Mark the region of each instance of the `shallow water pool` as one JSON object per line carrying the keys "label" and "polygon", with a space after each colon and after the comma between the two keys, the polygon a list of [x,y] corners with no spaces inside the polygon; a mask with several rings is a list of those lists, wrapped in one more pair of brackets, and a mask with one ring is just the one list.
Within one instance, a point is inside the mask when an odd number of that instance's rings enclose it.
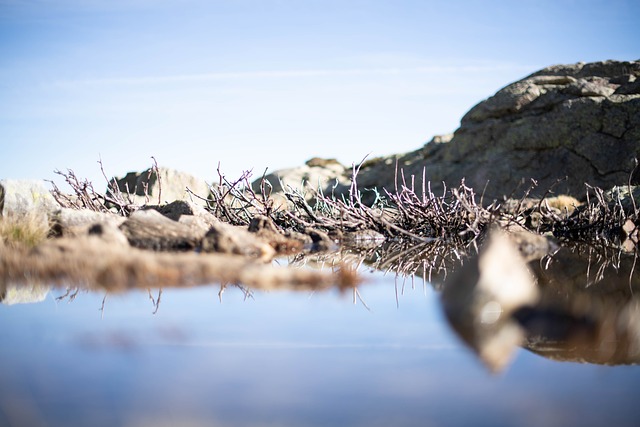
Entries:
{"label": "shallow water pool", "polygon": [[443,316],[438,293],[419,279],[399,279],[378,272],[366,274],[367,282],[358,288],[359,295],[338,292],[249,291],[232,285],[222,290],[218,285],[161,291],[156,290],[110,295],[81,291],[74,296],[53,288],[41,303],[0,305],[0,426],[6,426],[352,426],[566,426],[637,425],[640,412],[636,397],[640,386],[640,367],[632,365],[615,367],[549,360],[520,348],[511,364],[499,374],[491,374],[454,333]]}

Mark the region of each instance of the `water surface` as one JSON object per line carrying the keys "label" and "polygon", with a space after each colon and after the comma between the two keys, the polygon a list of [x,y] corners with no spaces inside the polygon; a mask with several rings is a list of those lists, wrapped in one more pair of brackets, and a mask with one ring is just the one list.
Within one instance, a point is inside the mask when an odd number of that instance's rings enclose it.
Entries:
{"label": "water surface", "polygon": [[[164,289],[156,306],[146,290],[114,295],[81,291],[72,300],[59,289],[51,290],[42,303],[0,305],[0,362],[0,426],[172,426],[318,426],[339,425],[362,426],[499,426],[636,425],[638,417],[637,393],[640,388],[640,369],[636,366],[608,366],[550,360],[520,348],[510,366],[500,374],[491,374],[449,327],[440,308],[439,294],[419,279],[404,279],[376,272],[366,274],[367,282],[359,287],[360,299],[349,292],[250,292],[231,285],[219,296],[220,285],[183,289]],[[158,290],[151,290],[151,297],[158,298]]]}

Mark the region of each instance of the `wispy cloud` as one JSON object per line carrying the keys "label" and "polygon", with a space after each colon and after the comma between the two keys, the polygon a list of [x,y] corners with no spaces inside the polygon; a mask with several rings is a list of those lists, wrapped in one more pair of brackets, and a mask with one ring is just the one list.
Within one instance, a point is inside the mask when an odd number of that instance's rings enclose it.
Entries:
{"label": "wispy cloud", "polygon": [[150,85],[172,83],[182,83],[237,80],[254,80],[300,78],[329,77],[371,76],[380,75],[424,74],[428,75],[482,73],[509,70],[531,70],[531,67],[511,64],[498,64],[484,65],[459,65],[455,66],[441,65],[410,67],[355,68],[341,69],[309,69],[287,70],[253,71],[221,72],[150,76],[94,78],[56,81],[54,85],[63,87],[78,86],[116,86],[139,85]]}

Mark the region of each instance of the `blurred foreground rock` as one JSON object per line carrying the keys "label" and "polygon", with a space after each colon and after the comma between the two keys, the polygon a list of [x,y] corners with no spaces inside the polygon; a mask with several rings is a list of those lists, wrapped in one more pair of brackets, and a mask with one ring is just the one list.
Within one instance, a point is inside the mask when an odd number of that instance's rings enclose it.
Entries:
{"label": "blurred foreground rock", "polygon": [[612,365],[640,363],[640,291],[640,275],[636,273],[636,255],[609,248],[597,249],[589,245],[559,246],[544,241],[550,238],[525,232],[508,233],[494,230],[476,254],[465,260],[462,267],[444,281],[442,296],[442,305],[448,320],[460,337],[492,372],[504,370],[520,346],[553,360]]}
{"label": "blurred foreground rock", "polygon": [[482,361],[493,371],[500,371],[510,362],[514,348],[524,340],[524,331],[512,318],[513,313],[523,307],[533,305],[538,302],[539,294],[534,277],[528,267],[525,259],[518,250],[516,243],[506,232],[496,228],[490,234],[478,254],[465,261],[462,267],[448,279],[442,294],[442,300],[444,311],[450,323],[464,341],[477,352]]}
{"label": "blurred foreground rock", "polygon": [[116,214],[99,212],[84,209],[82,210],[67,208],[62,208],[52,216],[52,230],[56,235],[69,237],[77,235],[91,234],[91,229],[97,226],[106,226],[117,227],[127,219]]}
{"label": "blurred foreground rock", "polygon": [[637,271],[637,254],[621,252],[614,248],[596,248],[585,244],[561,248],[542,263],[531,263],[530,267],[535,274],[542,297],[537,311],[520,313],[519,321],[528,331],[525,347],[547,357],[558,360],[604,364],[611,365],[640,363],[640,275]]}

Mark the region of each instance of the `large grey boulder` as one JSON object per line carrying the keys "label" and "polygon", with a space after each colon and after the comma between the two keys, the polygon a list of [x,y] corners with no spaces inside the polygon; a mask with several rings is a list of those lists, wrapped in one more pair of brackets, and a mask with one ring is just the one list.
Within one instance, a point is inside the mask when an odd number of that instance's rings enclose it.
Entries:
{"label": "large grey boulder", "polygon": [[441,190],[443,181],[449,187],[458,185],[462,179],[479,193],[485,190],[487,198],[498,198],[509,194],[519,195],[528,188],[531,179],[537,180],[539,195],[560,180],[553,191],[580,197],[585,194],[585,183],[605,188],[627,184],[635,165],[634,159],[640,155],[640,62],[605,61],[595,63],[552,66],[539,71],[498,91],[495,95],[473,107],[463,118],[452,138],[436,138],[419,150],[378,159],[365,164],[357,178],[360,187],[384,187],[390,190],[395,188],[395,162],[403,170],[406,184],[410,183],[411,174],[415,176],[416,192],[420,190],[423,174],[434,192]]}
{"label": "large grey boulder", "polygon": [[110,183],[110,189],[115,185],[122,194],[130,199],[135,205],[159,205],[179,200],[187,200],[204,206],[210,194],[209,185],[204,181],[189,174],[164,167],[148,169],[142,172],[129,172],[123,177],[113,177]]}

